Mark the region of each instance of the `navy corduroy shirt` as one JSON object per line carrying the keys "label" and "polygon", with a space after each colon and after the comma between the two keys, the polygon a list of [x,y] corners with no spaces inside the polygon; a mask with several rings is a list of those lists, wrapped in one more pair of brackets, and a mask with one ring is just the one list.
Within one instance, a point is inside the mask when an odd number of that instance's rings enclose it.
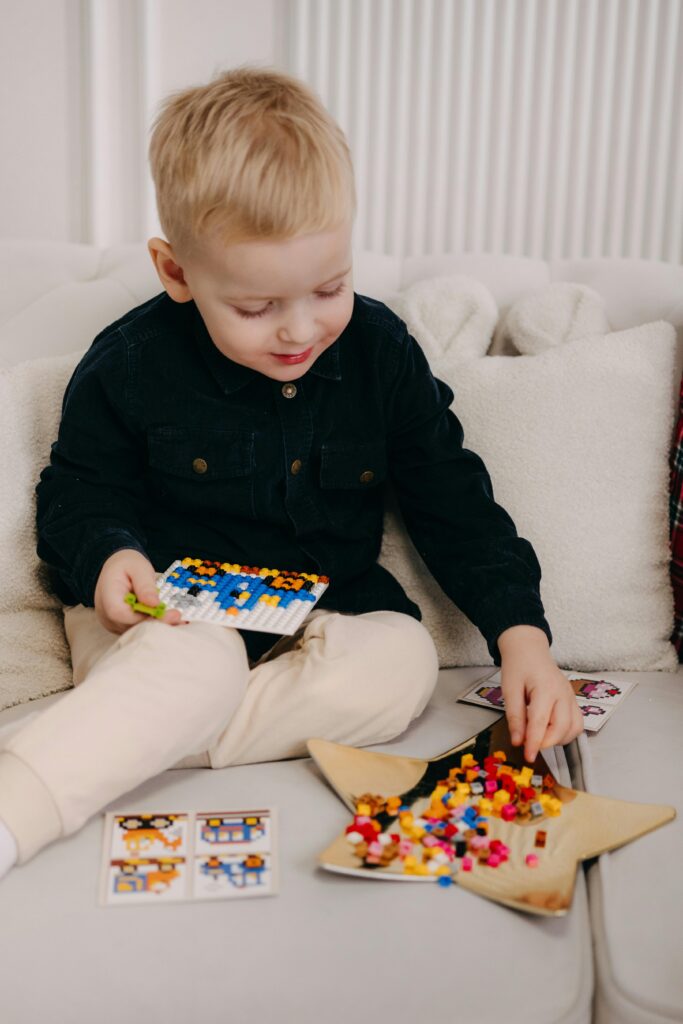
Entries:
{"label": "navy corduroy shirt", "polygon": [[[494,500],[490,477],[480,457],[463,446],[463,429],[451,406],[454,391],[432,375],[424,354],[402,320],[383,303],[355,293],[352,318],[340,336],[300,379],[286,385],[230,360],[217,349],[194,302],[176,303],[164,291],[103,329],[80,361],[66,389],[58,437],[37,487],[38,555],[51,566],[55,591],[65,603],[91,605],[103,561],[119,549],[132,548],[145,554],[159,572],[182,556],[326,574],[331,582],[319,606],[356,614],[385,608],[421,618],[419,609],[391,574],[378,564],[387,489],[391,487],[414,545],[443,590],[482,632],[496,666],[501,664],[496,638],[512,624],[538,625],[553,642],[538,590],[542,571],[530,542],[518,536],[512,518]],[[242,631],[249,656],[255,660],[276,641],[274,635]]]}

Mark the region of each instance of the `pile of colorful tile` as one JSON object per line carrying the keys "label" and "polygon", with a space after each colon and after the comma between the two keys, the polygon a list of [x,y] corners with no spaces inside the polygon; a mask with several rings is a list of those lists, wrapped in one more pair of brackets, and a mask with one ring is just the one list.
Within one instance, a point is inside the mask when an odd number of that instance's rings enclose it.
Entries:
{"label": "pile of colorful tile", "polygon": [[[538,775],[528,765],[518,770],[507,764],[505,752],[498,750],[478,763],[472,754],[463,754],[459,766],[450,770],[447,778],[439,780],[429,799],[429,806],[418,816],[397,796],[387,798],[367,793],[357,798],[353,823],[346,828],[346,837],[364,866],[386,867],[398,858],[402,864],[402,874],[431,876],[444,887],[451,884],[453,875],[459,870],[471,871],[475,864],[495,869],[509,859],[510,849],[501,839],[489,839],[489,818],[496,817],[508,822],[525,823],[561,814],[562,802],[555,794],[555,781],[550,774]],[[546,832],[538,829],[535,839],[535,848],[545,848]],[[534,867],[538,865],[538,854],[529,853],[525,859],[527,866]],[[383,829],[378,817],[390,818],[392,823]]]}

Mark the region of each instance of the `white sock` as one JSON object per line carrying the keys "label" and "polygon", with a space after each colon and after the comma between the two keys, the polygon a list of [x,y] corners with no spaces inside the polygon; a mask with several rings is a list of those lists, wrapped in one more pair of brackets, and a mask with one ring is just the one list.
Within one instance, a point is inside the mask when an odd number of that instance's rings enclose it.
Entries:
{"label": "white sock", "polygon": [[7,874],[16,862],[18,855],[18,850],[14,836],[0,818],[0,878]]}

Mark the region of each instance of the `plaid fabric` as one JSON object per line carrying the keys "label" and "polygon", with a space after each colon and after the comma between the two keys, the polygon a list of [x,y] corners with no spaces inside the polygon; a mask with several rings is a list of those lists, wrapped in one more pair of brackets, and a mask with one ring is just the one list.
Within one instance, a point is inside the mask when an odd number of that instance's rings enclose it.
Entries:
{"label": "plaid fabric", "polygon": [[670,520],[671,542],[671,576],[673,587],[675,604],[674,629],[671,639],[677,649],[679,662],[683,662],[683,379],[682,377],[679,399],[679,411],[675,442],[672,448],[670,463],[671,472],[670,479]]}

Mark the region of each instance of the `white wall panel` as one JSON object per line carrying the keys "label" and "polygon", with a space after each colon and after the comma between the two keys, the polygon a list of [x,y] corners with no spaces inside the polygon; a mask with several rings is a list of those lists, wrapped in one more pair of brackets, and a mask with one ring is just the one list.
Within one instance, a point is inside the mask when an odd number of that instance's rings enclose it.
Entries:
{"label": "white wall panel", "polygon": [[139,172],[144,135],[141,71],[144,59],[139,28],[139,16],[142,8],[138,0],[81,0],[83,118],[82,135],[85,151],[85,176],[83,193],[83,239],[100,245],[136,239],[141,221],[143,192]]}
{"label": "white wall panel", "polygon": [[[291,68],[315,88],[346,131],[354,156],[360,193],[356,244],[399,257],[450,251],[501,252],[540,258],[639,257],[683,261],[683,1],[677,0],[290,0]],[[338,66],[351,49],[350,74]]]}
{"label": "white wall panel", "polygon": [[35,0],[23,4],[4,0],[0,5],[0,234],[6,236],[77,240],[81,229],[78,195],[82,179],[80,136],[79,78],[77,33],[73,26],[74,4],[55,0]]}
{"label": "white wall panel", "polygon": [[162,98],[172,91],[207,81],[219,70],[242,63],[269,64],[292,71],[314,87],[347,133],[356,164],[359,205],[355,244],[399,257],[453,251],[490,251],[546,258],[625,256],[683,262],[683,0],[82,0],[0,0],[0,235],[108,243],[140,241],[159,231],[146,155],[150,125]]}
{"label": "white wall panel", "polygon": [[217,71],[242,63],[283,65],[286,0],[22,0],[0,0],[0,236],[78,241],[103,245],[140,241],[159,232],[151,180],[147,165],[148,132],[159,101],[173,90],[208,81]]}
{"label": "white wall panel", "polygon": [[207,82],[219,72],[244,63],[284,67],[286,4],[283,0],[133,0],[139,11],[138,30],[143,41],[140,49],[143,90],[141,101],[144,117],[141,162],[138,167],[145,195],[142,225],[138,223],[137,238],[160,233],[156,212],[151,178],[148,172],[146,151],[149,138],[148,132],[160,101],[172,91]]}

